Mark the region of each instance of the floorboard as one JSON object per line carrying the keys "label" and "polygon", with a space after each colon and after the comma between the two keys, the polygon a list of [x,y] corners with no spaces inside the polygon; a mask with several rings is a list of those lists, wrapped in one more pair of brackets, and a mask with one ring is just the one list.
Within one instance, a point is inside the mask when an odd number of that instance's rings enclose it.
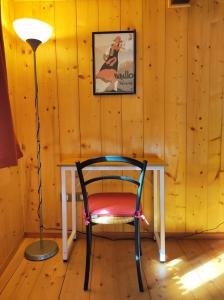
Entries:
{"label": "floorboard", "polygon": [[83,292],[83,285],[85,262],[85,240],[81,238],[74,242],[69,262],[63,262],[61,251],[61,239],[56,239],[59,246],[59,253],[53,258],[40,262],[27,261],[24,257],[24,248],[35,239],[24,239],[17,252],[0,278],[0,300],[38,300],[42,299],[55,300],[132,300],[136,299],[143,300],[177,300],[184,299],[219,300],[224,299],[223,287],[224,283],[224,240],[208,240],[168,239],[166,243],[167,259],[166,263],[160,263],[157,245],[153,240],[142,240],[142,247],[143,252],[142,261],[142,274],[145,293],[139,293],[138,288],[134,256],[134,240],[119,240],[113,241],[103,238],[94,237],[93,242],[89,288],[88,292]]}

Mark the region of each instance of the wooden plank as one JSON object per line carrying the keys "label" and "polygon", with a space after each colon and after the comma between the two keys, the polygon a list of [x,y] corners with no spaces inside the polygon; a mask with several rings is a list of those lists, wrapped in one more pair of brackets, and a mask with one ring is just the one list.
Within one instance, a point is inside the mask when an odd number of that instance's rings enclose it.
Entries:
{"label": "wooden plank", "polygon": [[39,262],[34,265],[34,262],[29,261],[24,258],[23,257],[22,261],[2,292],[0,299],[22,299],[20,300],[28,299],[29,295],[31,292],[34,285],[43,265],[43,261]]}
{"label": "wooden plank", "polygon": [[[7,1],[2,1],[1,6],[1,20],[3,27],[3,35],[5,54],[6,65],[8,84],[8,90],[12,116],[13,118],[14,128],[15,131],[17,129],[16,122],[15,99],[14,98],[15,93],[14,92],[14,79],[15,71],[14,73],[15,57],[15,40],[11,38],[14,34],[13,22],[14,18],[14,13],[13,2],[14,1],[11,0]],[[15,133],[17,137],[17,132],[15,132]]]}
{"label": "wooden plank", "polygon": [[17,251],[13,257],[4,271],[4,272],[5,273],[1,274],[0,281],[0,296],[2,292],[7,285],[7,284],[11,279],[23,260],[24,256],[24,252],[27,245],[28,245],[35,240],[34,239],[30,239],[26,238],[28,239],[23,240],[19,247],[18,247]]}
{"label": "wooden plank", "polygon": [[[50,299],[59,299],[59,298],[66,273],[67,268],[67,264],[63,262],[62,257],[61,248],[61,239],[57,239],[54,241],[56,241],[59,247],[59,251],[55,256],[48,260],[45,260],[38,276],[32,289],[29,294],[29,298],[30,300],[45,299],[49,298]],[[26,299],[24,298],[26,297],[22,298],[20,299]]]}
{"label": "wooden plank", "polygon": [[96,96],[93,96],[92,85],[92,51],[91,47],[92,43],[92,38],[91,31],[98,31],[98,8],[96,0],[77,0],[77,30],[78,34],[77,38],[78,46],[78,62],[79,70],[78,68],[79,75],[78,75],[80,110],[80,122],[81,144],[81,154],[84,158],[87,155],[95,155],[101,153],[101,139],[100,118],[101,120],[100,111],[100,97]]}
{"label": "wooden plank", "polygon": [[[23,236],[24,227],[23,212],[20,187],[20,178],[19,167],[15,167],[5,168],[0,170],[0,229],[1,227],[0,236],[1,247],[0,254],[0,274],[4,270],[18,245],[20,243]],[[11,109],[14,125],[16,124],[16,112],[14,104],[14,86],[15,52],[15,44],[12,38],[14,31],[12,26],[12,22],[14,19],[14,9],[11,9],[12,1],[1,1],[1,16],[2,22],[5,53],[8,82],[8,89]]]}
{"label": "wooden plank", "polygon": [[[164,156],[164,91],[165,41],[165,1],[143,0],[143,26],[142,33],[143,61],[142,68],[143,76],[142,80],[144,103],[144,108],[143,106],[144,113],[143,117],[144,123],[144,156],[146,156],[150,153],[157,153],[162,159]],[[144,206],[144,212],[147,218],[150,222],[150,231],[153,231],[153,216],[152,193],[152,175],[147,174],[145,179],[144,190],[144,196],[143,200]]]}
{"label": "wooden plank", "polygon": [[116,253],[115,262],[117,270],[116,277],[118,281],[118,291],[115,292],[119,294],[119,299],[127,299],[125,298],[132,299],[151,299],[147,286],[146,279],[144,273],[142,273],[142,277],[144,289],[145,289],[144,293],[140,293],[138,287],[137,274],[136,269],[134,249],[134,240],[128,241],[121,241],[115,241],[115,249],[114,253]]}
{"label": "wooden plank", "polygon": [[186,101],[187,93],[187,48],[188,10],[179,8],[179,9],[166,10],[166,59],[165,100],[165,160],[169,162],[166,171],[166,191],[165,195],[167,205],[166,206],[166,229],[170,232],[181,232],[185,231],[186,197],[185,198],[186,178],[186,109],[187,105]]}
{"label": "wooden plank", "polygon": [[[23,217],[21,199],[17,196],[20,195],[18,168],[12,167],[10,168],[6,168],[1,170],[0,175],[1,180],[0,189],[0,229],[0,239],[2,246],[0,252],[0,272],[2,272],[8,262],[9,259],[22,239],[24,227],[23,226]],[[12,182],[14,182],[14,186],[12,189]]]}
{"label": "wooden plank", "polygon": [[[43,130],[40,128],[41,150],[42,172],[43,208],[43,212],[44,222],[46,227],[55,227],[60,219],[61,212],[60,208],[59,191],[59,175],[56,171],[56,162],[59,158],[59,130],[57,92],[55,88],[57,84],[56,69],[55,36],[55,32],[53,32],[51,37],[47,43],[42,45],[38,50],[37,55],[37,70],[39,81],[39,103],[40,121],[43,126]],[[55,7],[54,2],[46,2],[42,1],[38,3],[33,3],[32,12],[34,18],[41,19],[47,23],[54,27],[54,21]]]}
{"label": "wooden plank", "polygon": [[[47,199],[44,203],[44,211],[48,220],[46,226],[56,226],[59,213],[59,205],[55,205],[57,199],[59,199],[57,191],[57,177],[55,171],[55,158],[58,152],[56,147],[58,138],[57,111],[56,99],[54,85],[55,87],[54,56],[52,53],[54,44],[52,40],[47,43],[49,44],[40,47],[37,52],[37,67],[38,77],[43,79],[39,81],[39,97],[40,103],[39,107],[41,122],[41,126],[43,123],[43,130],[41,130],[42,160],[42,171],[43,193],[43,198]],[[33,76],[33,69],[32,52],[29,46],[18,39],[18,47],[22,47],[23,61],[18,54],[18,63],[21,63],[21,68],[18,67],[20,75],[16,74],[16,91],[17,99],[23,99],[26,104],[23,108],[18,100],[17,112],[20,116],[19,121],[24,125],[24,122],[30,125],[28,131],[26,126],[22,126],[21,132],[24,154],[24,161],[22,179],[22,188],[25,201],[25,210],[27,226],[32,231],[38,230],[37,209],[37,179],[36,162],[35,119]],[[44,1],[40,6],[36,2],[32,8],[32,2],[16,3],[16,18],[27,16],[39,18],[52,24],[50,20],[54,16],[50,13],[53,9],[52,3],[49,2],[45,5]],[[23,75],[31,80],[27,80],[25,87],[21,82],[24,77],[20,74],[24,71]],[[47,210],[52,204],[56,209],[51,209]],[[45,102],[40,100],[45,98]],[[48,128],[47,132],[44,128]],[[23,55],[28,53],[30,55]],[[47,167],[45,162],[47,160]],[[45,206],[46,202],[49,203]]]}
{"label": "wooden plank", "polygon": [[[142,82],[142,14],[142,1],[134,2],[129,0],[121,1],[121,29],[126,30],[136,30],[136,95],[122,95],[122,137],[123,145],[122,149],[124,154],[134,157],[143,155],[143,94],[141,86]],[[124,184],[123,191],[128,192],[126,191],[134,192],[136,189],[128,184]],[[136,172],[128,171],[129,172],[123,171],[123,174],[131,177],[135,176]],[[131,232],[133,228],[128,225],[124,225],[124,231]]]}
{"label": "wooden plank", "polygon": [[[216,287],[211,281],[205,278],[210,275],[208,270],[204,267],[203,262],[207,262],[207,258],[206,254],[203,258],[203,254],[200,249],[196,241],[190,240],[186,241],[184,240],[180,242],[181,247],[185,254],[192,268],[188,273],[182,275],[180,282],[186,290],[190,290],[193,294],[195,298],[202,299],[221,299],[218,291]],[[209,282],[209,284],[205,284]]]}
{"label": "wooden plank", "polygon": [[[38,207],[37,200],[37,181],[36,158],[36,143],[35,136],[36,132],[35,127],[35,110],[33,72],[33,58],[32,51],[29,45],[25,43],[14,33],[15,46],[16,48],[15,57],[18,66],[14,70],[15,74],[14,83],[15,111],[17,123],[17,130],[23,154],[23,158],[19,161],[20,169],[21,191],[21,196],[24,207],[24,216],[26,216],[24,220],[25,226],[25,230],[34,231],[38,231],[37,208]],[[32,2],[23,3],[14,3],[15,19],[26,17],[32,17]],[[26,83],[24,86],[24,78],[26,78]]]}
{"label": "wooden plank", "polygon": [[167,297],[168,295],[168,299],[195,299],[193,293],[190,291],[185,291],[181,288],[180,283],[180,279],[182,275],[190,271],[191,267],[187,261],[186,257],[184,253],[179,245],[179,240],[172,240],[172,239],[166,241],[167,264],[165,265],[166,271],[164,272],[166,277],[165,282],[160,285],[165,286],[166,294]]}
{"label": "wooden plank", "polygon": [[164,93],[165,55],[165,1],[161,0],[156,1],[150,0],[143,0],[143,7],[144,16],[143,23],[143,81],[142,81],[144,93],[144,155],[151,153],[155,153],[163,158],[164,154]]}
{"label": "wooden plank", "polygon": [[[102,146],[102,155],[120,155],[122,152],[122,123],[121,115],[122,117],[121,108],[121,96],[117,95],[109,95],[105,96],[101,96],[101,124]],[[120,31],[120,1],[116,0],[108,1],[100,0],[98,4],[99,8],[99,31]],[[122,184],[116,181],[110,182],[105,181],[107,182],[103,182],[103,191],[107,192],[110,191],[122,191]],[[122,225],[108,225],[104,227],[104,231],[122,231]],[[115,174],[120,175],[123,173],[118,171]],[[102,172],[103,175],[109,174],[107,170],[107,172]]]}
{"label": "wooden plank", "polygon": [[158,249],[157,244],[153,241],[147,240],[143,240],[142,244],[143,246],[143,254],[142,258],[143,262],[143,269],[147,280],[147,284],[149,289],[150,295],[153,300],[162,299],[194,299],[192,294],[190,293],[183,294],[183,290],[179,288],[179,277],[183,272],[188,271],[188,264],[184,260],[184,254],[178,244],[176,240],[168,241],[166,242],[167,259],[166,263],[160,263],[159,260]]}
{"label": "wooden plank", "polygon": [[56,45],[57,81],[57,86],[59,110],[60,141],[60,146],[61,158],[65,157],[70,154],[76,155],[80,156],[80,139],[79,116],[79,106],[78,83],[78,73],[77,50],[76,6],[76,2],[72,0],[55,2],[55,37],[57,42]]}
{"label": "wooden plank", "polygon": [[[101,96],[101,117],[102,139],[102,154],[109,155],[120,155],[122,152],[122,140],[121,111],[121,95],[108,95],[106,96]],[[99,0],[99,31],[120,31],[120,1],[116,0],[108,1]],[[113,13],[116,12],[116,14]]]}
{"label": "wooden plank", "polygon": [[187,231],[207,229],[207,168],[208,146],[207,135],[208,137],[208,117],[209,113],[208,109],[209,97],[209,39],[210,31],[208,19],[209,19],[208,0],[202,1],[198,0],[192,4],[192,6],[189,12],[189,24],[188,45],[188,62],[189,60],[188,75],[187,124],[188,124],[187,133],[187,176],[186,189],[187,193],[186,224],[186,229]]}
{"label": "wooden plank", "polygon": [[[221,131],[221,153],[220,172],[220,196],[220,200],[219,204],[224,203],[224,173],[221,171],[224,170],[224,150],[223,152],[224,146],[224,117],[223,119],[224,113],[224,108],[223,104],[222,105],[222,112]],[[219,9],[219,16],[223,14],[223,6],[221,2],[219,2],[220,4]],[[221,100],[222,98],[222,103],[223,103],[223,89],[224,91],[223,84],[223,80],[222,83],[222,91],[220,95]],[[219,206],[218,209],[219,211],[223,211],[223,208],[220,208],[220,204]],[[223,24],[222,22],[220,25],[222,24],[222,28],[220,28],[219,31],[220,33],[220,29],[223,30]],[[217,213],[217,209],[215,212],[215,216]],[[223,34],[222,36],[222,43],[223,41]],[[221,50],[218,52],[221,53]],[[222,73],[222,77],[223,79],[223,75]],[[224,43],[220,44],[223,45],[223,44]],[[212,87],[211,90],[212,92]],[[214,4],[215,6],[215,3]],[[223,221],[223,218],[222,219]]]}
{"label": "wooden plank", "polygon": [[217,292],[215,296],[216,299],[223,299],[224,295],[223,288],[223,266],[224,262],[223,257],[223,242],[221,245],[214,240],[215,241],[205,240],[199,240],[198,244],[202,253],[206,256],[204,267],[207,267],[211,271],[206,274],[210,277],[208,278],[213,281],[213,283],[217,289]]}
{"label": "wooden plank", "polygon": [[[96,96],[93,96],[92,83],[93,85],[92,74],[92,37],[91,33],[98,30],[98,2],[95,0],[77,0],[77,30],[78,34],[77,38],[78,46],[78,63],[79,69],[78,82],[79,90],[80,112],[80,132],[81,154],[82,157],[99,155],[102,151],[101,138],[101,104],[100,97]],[[90,192],[102,191],[102,184],[100,183],[89,189]],[[98,231],[103,227],[99,225],[94,228]],[[93,175],[97,177],[97,172]]]}
{"label": "wooden plank", "polygon": [[121,2],[121,30],[136,30],[136,75],[137,73],[136,82],[136,95],[129,96],[123,95],[122,98],[122,131],[123,149],[123,153],[134,157],[143,155],[143,92],[141,87],[142,83],[142,27],[142,5],[141,1],[135,2],[129,0],[125,0]]}
{"label": "wooden plank", "polygon": [[[117,276],[115,259],[115,249],[114,245],[116,242],[106,240],[97,238],[95,241],[93,260],[93,267],[91,285],[91,291],[90,300],[98,300],[105,299],[105,294],[108,300],[113,300],[120,299],[119,290],[119,276]],[[105,274],[105,269],[107,271]]]}
{"label": "wooden plank", "polygon": [[[88,292],[84,292],[83,287],[84,283],[85,263],[85,239],[81,239],[76,242],[73,250],[70,257],[68,266],[65,279],[63,285],[60,295],[59,299],[62,300],[71,300],[69,299],[79,300],[83,299],[84,300],[89,300],[90,298],[90,293]],[[93,251],[94,249],[94,238],[93,240]],[[90,288],[91,286],[91,275],[90,277]],[[93,256],[92,259],[93,261]]]}
{"label": "wooden plank", "polygon": [[[55,25],[56,51],[57,75],[57,87],[59,111],[60,151],[60,158],[66,157],[71,154],[80,156],[80,139],[79,116],[78,78],[77,46],[76,9],[76,2],[71,0],[67,1],[61,2],[55,1]],[[71,216],[71,206],[68,204],[68,216]],[[59,220],[57,226],[60,226],[61,222]],[[77,229],[82,230],[79,225]],[[69,226],[71,227],[71,222],[69,222]]]}
{"label": "wooden plank", "polygon": [[[224,179],[222,169],[223,171],[223,115],[224,111],[223,102],[224,80],[224,55],[222,50],[224,45],[223,41],[224,39],[223,33],[224,27],[222,19],[224,11],[224,7],[222,3],[216,2],[211,2],[209,8],[211,16],[210,24],[210,76],[209,80],[210,90],[209,104],[208,137],[208,228],[213,228],[223,221],[224,214],[223,199],[223,187]],[[223,226],[221,226],[215,230],[218,231],[223,232]]]}

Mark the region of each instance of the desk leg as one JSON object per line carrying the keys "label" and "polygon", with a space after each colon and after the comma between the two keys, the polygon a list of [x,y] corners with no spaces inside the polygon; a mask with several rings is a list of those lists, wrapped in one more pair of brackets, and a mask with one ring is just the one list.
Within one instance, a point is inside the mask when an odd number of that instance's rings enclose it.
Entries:
{"label": "desk leg", "polygon": [[166,258],[165,251],[165,217],[164,198],[164,167],[161,167],[160,170],[160,262],[165,262]]}
{"label": "desk leg", "polygon": [[67,208],[66,189],[66,170],[63,166],[61,169],[61,180],[62,192],[61,190],[62,196],[62,242],[63,260],[66,261],[67,261],[68,257],[67,236]]}
{"label": "desk leg", "polygon": [[153,170],[153,217],[154,221],[153,232],[153,237],[155,241],[156,239],[156,234],[158,231],[158,184],[157,182],[158,174],[157,170]]}
{"label": "desk leg", "polygon": [[76,180],[75,176],[75,172],[74,167],[71,171],[72,185],[72,226],[73,240],[76,239],[76,185],[75,180]]}

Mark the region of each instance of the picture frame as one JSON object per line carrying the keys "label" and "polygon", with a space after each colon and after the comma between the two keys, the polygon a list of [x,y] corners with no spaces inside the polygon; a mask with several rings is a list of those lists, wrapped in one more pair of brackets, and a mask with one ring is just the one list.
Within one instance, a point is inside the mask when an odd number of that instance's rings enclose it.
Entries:
{"label": "picture frame", "polygon": [[92,32],[92,43],[93,65],[93,95],[111,95],[132,94],[136,94],[136,31],[105,31],[101,32]]}

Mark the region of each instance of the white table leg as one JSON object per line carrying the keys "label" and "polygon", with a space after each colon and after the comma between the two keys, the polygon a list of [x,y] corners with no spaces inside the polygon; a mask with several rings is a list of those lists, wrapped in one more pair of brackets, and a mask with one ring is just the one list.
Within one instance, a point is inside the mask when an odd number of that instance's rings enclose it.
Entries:
{"label": "white table leg", "polygon": [[75,174],[75,169],[73,169],[75,168],[71,169],[72,188],[72,225],[73,239],[76,239],[76,225],[77,227],[76,222],[76,186],[75,179],[76,181]]}
{"label": "white table leg", "polygon": [[153,231],[153,235],[154,241],[156,238],[156,234],[158,231],[158,184],[157,180],[158,176],[158,171],[154,169],[153,172],[153,212],[154,222]]}
{"label": "white table leg", "polygon": [[164,192],[164,167],[161,167],[160,170],[160,262],[165,262],[166,258],[165,251],[165,217]]}
{"label": "white table leg", "polygon": [[63,167],[61,169],[61,182],[62,192],[61,190],[62,198],[62,245],[63,259],[65,262],[68,258],[67,238],[67,207],[66,188],[66,169],[67,168]]}

